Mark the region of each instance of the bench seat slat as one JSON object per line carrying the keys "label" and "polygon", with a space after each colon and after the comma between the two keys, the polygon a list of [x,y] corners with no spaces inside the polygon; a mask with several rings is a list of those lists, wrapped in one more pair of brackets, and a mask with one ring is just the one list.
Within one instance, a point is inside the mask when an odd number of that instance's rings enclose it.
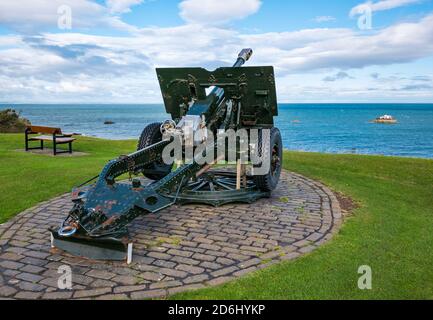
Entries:
{"label": "bench seat slat", "polygon": [[[77,139],[71,138],[56,138],[56,143],[60,144],[63,143],[67,143],[75,141]],[[51,136],[35,136],[37,137],[32,137],[32,139],[48,141],[53,141],[53,137]]]}

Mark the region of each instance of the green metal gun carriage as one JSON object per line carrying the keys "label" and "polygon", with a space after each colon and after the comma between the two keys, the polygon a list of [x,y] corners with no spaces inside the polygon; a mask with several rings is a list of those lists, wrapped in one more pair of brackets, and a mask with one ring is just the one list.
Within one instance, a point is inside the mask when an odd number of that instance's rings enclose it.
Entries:
{"label": "green metal gun carriage", "polygon": [[[156,70],[167,112],[173,118],[163,123],[152,123],[143,130],[135,153],[110,161],[98,176],[73,190],[72,199],[75,205],[60,227],[51,228],[52,246],[76,255],[93,259],[116,260],[127,259],[130,263],[132,256],[132,241],[126,228],[137,216],[156,213],[174,204],[199,203],[216,206],[232,203],[250,203],[264,197],[269,197],[279,182],[282,159],[282,143],[280,131],[274,127],[274,118],[278,113],[274,72],[273,67],[242,67],[252,55],[252,49],[243,49],[233,67],[224,67],[211,71],[200,68],[161,68]],[[228,150],[218,153],[218,143],[208,138],[209,133],[215,136],[228,130],[248,132],[246,136],[237,138],[234,149],[227,149],[235,152],[236,171],[214,170],[214,165],[228,158]],[[193,133],[192,148],[200,152],[174,170],[174,164],[163,160],[164,151],[171,145],[176,137],[184,138],[189,130]],[[249,151],[245,161],[251,162],[253,153],[260,162],[253,165],[253,173],[255,167],[269,167],[266,171],[247,175],[240,145],[246,138]],[[130,181],[121,181],[121,175],[130,174]],[[143,174],[147,179],[131,178]],[[257,139],[253,141],[253,132],[258,132]],[[204,162],[203,158],[211,156],[211,161]],[[182,151],[184,156],[187,148],[184,144]]]}

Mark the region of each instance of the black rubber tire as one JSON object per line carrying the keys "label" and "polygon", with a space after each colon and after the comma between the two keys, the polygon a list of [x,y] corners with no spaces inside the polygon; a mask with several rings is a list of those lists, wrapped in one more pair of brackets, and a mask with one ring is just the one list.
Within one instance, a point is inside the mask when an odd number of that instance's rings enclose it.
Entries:
{"label": "black rubber tire", "polygon": [[[162,141],[162,134],[160,130],[162,123],[153,123],[146,126],[141,135],[138,143],[137,150],[141,150],[152,145]],[[169,174],[172,170],[173,164],[169,165],[163,163],[162,156],[160,160],[147,166],[143,171],[144,176],[149,179],[157,181],[163,178]],[[146,172],[146,169],[153,171],[159,171],[162,173],[152,173]]]}
{"label": "black rubber tire", "polygon": [[283,147],[281,134],[279,128],[272,128],[270,132],[270,137],[269,141],[262,141],[262,135],[260,131],[259,138],[259,145],[258,151],[260,156],[263,157],[263,161],[266,161],[270,163],[270,169],[267,175],[254,175],[254,181],[256,185],[261,191],[266,192],[270,192],[274,190],[278,185],[281,173],[281,168],[283,160]]}

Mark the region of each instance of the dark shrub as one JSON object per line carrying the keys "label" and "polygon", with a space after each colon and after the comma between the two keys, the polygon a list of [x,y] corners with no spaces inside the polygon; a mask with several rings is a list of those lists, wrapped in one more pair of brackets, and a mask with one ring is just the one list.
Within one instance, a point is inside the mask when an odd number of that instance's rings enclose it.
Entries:
{"label": "dark shrub", "polygon": [[6,109],[4,110],[0,110],[0,132],[3,133],[21,133],[25,131],[26,125],[31,125],[30,121],[24,118],[21,118],[19,113],[12,109]]}

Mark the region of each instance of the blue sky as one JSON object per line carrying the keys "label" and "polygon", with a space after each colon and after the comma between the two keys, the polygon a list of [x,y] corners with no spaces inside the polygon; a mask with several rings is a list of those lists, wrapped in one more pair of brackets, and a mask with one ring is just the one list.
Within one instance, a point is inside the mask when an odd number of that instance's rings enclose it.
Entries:
{"label": "blue sky", "polygon": [[[149,103],[162,102],[154,69],[161,66],[202,66],[209,69],[230,65],[242,47],[252,47],[255,53],[249,65],[272,65],[276,68],[278,97],[281,102],[433,102],[433,0],[328,0],[291,1],[271,0],[124,0],[2,0],[0,4],[0,103]],[[371,13],[371,26],[362,20]]]}
{"label": "blue sky", "polygon": [[[231,27],[240,29],[246,32],[251,32],[259,30],[263,32],[279,31],[279,32],[296,30],[317,27],[317,23],[314,23],[314,18],[322,16],[331,16],[337,19],[334,21],[321,23],[320,27],[345,27],[352,28],[356,26],[353,20],[348,14],[353,7],[362,3],[362,1],[352,0],[333,0],[329,1],[319,0],[295,1],[273,0],[263,0],[259,11],[245,19],[232,22]],[[178,0],[154,0],[133,8],[131,12],[123,15],[123,20],[131,24],[141,27],[145,27],[151,25],[166,27],[181,25],[185,23],[179,15]],[[385,26],[405,19],[413,15],[421,15],[433,11],[433,6],[431,1],[422,1],[411,5],[399,7],[392,10],[377,12],[377,26]],[[105,1],[97,1],[102,4]]]}

